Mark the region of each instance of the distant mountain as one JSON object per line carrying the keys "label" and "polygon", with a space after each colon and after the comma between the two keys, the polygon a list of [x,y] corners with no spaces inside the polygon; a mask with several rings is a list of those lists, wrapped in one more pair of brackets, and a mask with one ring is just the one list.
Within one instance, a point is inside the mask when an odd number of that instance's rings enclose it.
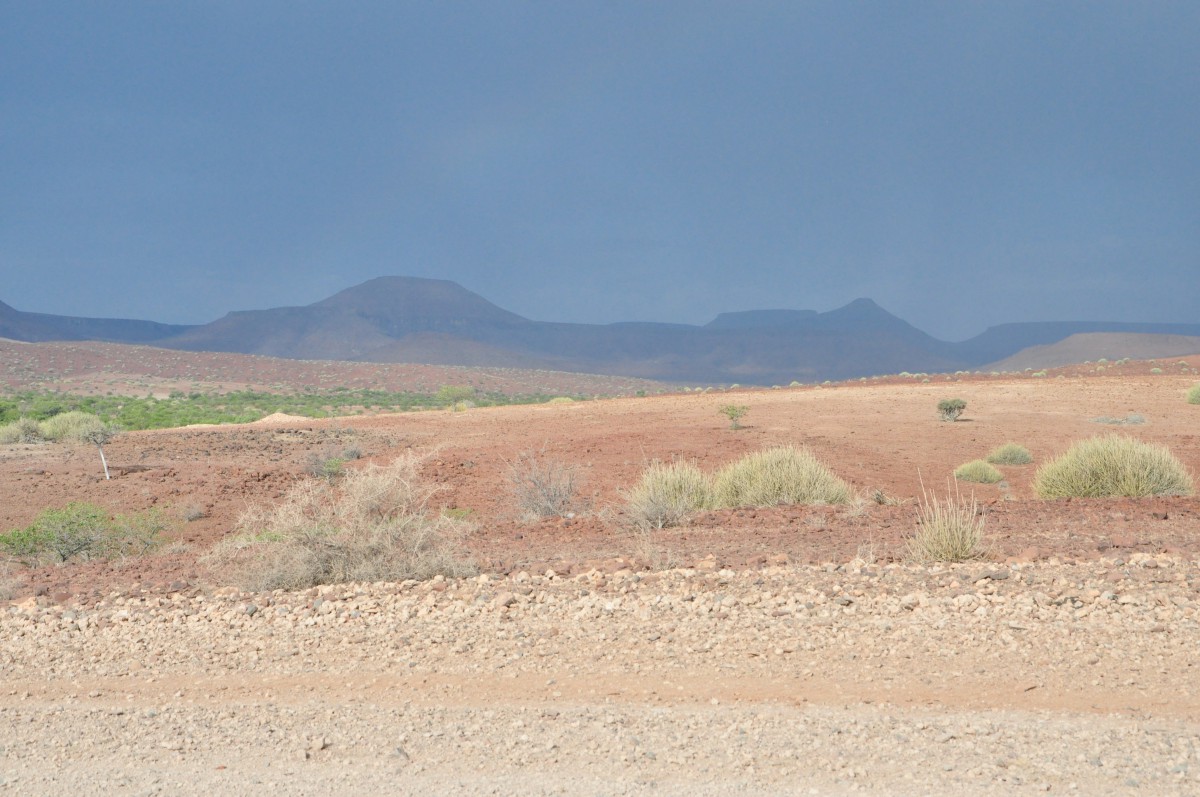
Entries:
{"label": "distant mountain", "polygon": [[1200,336],[1200,325],[1073,323],[1005,324],[957,344],[935,339],[863,297],[830,312],[780,309],[722,313],[704,326],[640,322],[603,325],[537,322],[505,310],[451,281],[381,276],[307,306],[233,312],[209,324],[187,327],[136,321],[74,318],[23,313],[0,303],[0,336],[23,340],[97,340],[144,343],[175,349],[261,354],[287,358],[517,367],[649,378],[676,382],[766,384],[831,380],[905,371],[937,372],[970,369],[1008,358],[1031,346],[1054,344],[1078,333],[1127,332]]}
{"label": "distant mountain", "polygon": [[147,343],[161,340],[188,330],[188,326],[164,324],[148,321],[117,319],[99,319],[52,315],[19,311],[0,301],[0,338],[31,342],[73,340],[92,340],[131,343]]}
{"label": "distant mountain", "polygon": [[1027,348],[1055,343],[1076,334],[1099,333],[1126,333],[1192,336],[1200,336],[1200,324],[1100,322],[1029,322],[1005,324],[991,327],[976,337],[957,345],[963,357],[974,363],[985,364],[999,361]]}
{"label": "distant mountain", "polygon": [[1113,360],[1127,358],[1140,360],[1176,357],[1200,353],[1200,336],[1162,335],[1139,333],[1080,333],[1051,344],[1029,347],[1003,360],[984,366],[985,370],[1010,371],[1050,368],[1104,359]]}

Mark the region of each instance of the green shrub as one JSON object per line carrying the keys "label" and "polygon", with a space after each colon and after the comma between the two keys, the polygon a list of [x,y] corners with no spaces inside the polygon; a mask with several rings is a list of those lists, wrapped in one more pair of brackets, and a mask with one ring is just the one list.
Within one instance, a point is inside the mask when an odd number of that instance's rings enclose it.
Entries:
{"label": "green shrub", "polygon": [[996,467],[984,460],[978,459],[960,465],[954,472],[955,478],[964,481],[987,484],[994,484],[1003,480],[1003,475]]}
{"label": "green shrub", "polygon": [[626,512],[632,523],[643,530],[667,528],[684,523],[690,515],[709,506],[711,502],[711,481],[695,464],[688,462],[663,463],[655,461],[646,468],[639,482],[626,496]]}
{"label": "green shrub", "polygon": [[112,516],[105,510],[92,504],[76,502],[61,509],[47,509],[40,514],[30,526],[0,535],[0,546],[12,557],[30,566],[50,562],[62,563],[74,558],[89,559],[136,556],[148,553],[161,543],[161,534],[169,526],[163,515],[155,510],[137,514]]}
{"label": "green shrub", "polygon": [[476,398],[477,392],[475,388],[468,386],[462,386],[442,385],[434,396],[435,401],[446,406],[452,406],[458,403],[471,400]]}
{"label": "green shrub", "polygon": [[551,404],[563,404],[574,403],[575,399],[569,396],[556,396],[549,399],[546,403]]}
{"label": "green shrub", "polygon": [[1185,467],[1166,447],[1119,435],[1109,435],[1076,442],[1065,454],[1039,467],[1034,480],[1034,488],[1039,497],[1048,499],[1066,497],[1144,497],[1162,495],[1190,495],[1193,491],[1193,480]]}
{"label": "green shrub", "polygon": [[1190,388],[1187,393],[1186,396],[1187,403],[1195,405],[1200,405],[1200,383],[1197,383]]}
{"label": "green shrub", "polygon": [[58,442],[72,440],[79,441],[90,431],[103,427],[104,423],[98,416],[80,411],[69,411],[51,417],[41,422],[40,426],[43,435],[46,439]]}
{"label": "green shrub", "polygon": [[1009,442],[994,449],[986,456],[986,462],[998,465],[1022,465],[1031,463],[1033,459],[1028,449],[1018,444]]}
{"label": "green shrub", "polygon": [[42,442],[45,438],[38,423],[34,418],[22,417],[13,422],[0,427],[0,444],[29,443],[35,443]]}
{"label": "green shrub", "polygon": [[341,456],[329,447],[325,447],[320,450],[310,452],[304,462],[303,472],[309,476],[333,480],[342,477],[345,473],[345,467],[346,459]]}
{"label": "green shrub", "polygon": [[784,504],[845,504],[851,500],[851,491],[848,485],[834,474],[807,449],[790,446],[781,446],[750,454],[720,470],[713,479],[713,501],[715,507],[728,508],[743,506],[768,506]]}
{"label": "green shrub", "polygon": [[962,414],[966,407],[966,401],[956,398],[954,399],[944,399],[938,402],[937,408],[940,416],[943,421],[956,421]]}
{"label": "green shrub", "polygon": [[255,590],[296,589],[343,582],[422,580],[438,575],[460,577],[476,572],[460,543],[473,527],[458,518],[429,510],[428,503],[435,490],[420,482],[420,457],[409,452],[386,466],[373,465],[347,472],[341,480],[311,479],[296,483],[279,504],[253,506],[237,521],[239,534],[219,544],[205,559],[242,587]]}
{"label": "green shrub", "polygon": [[983,542],[984,519],[979,515],[977,504],[974,498],[967,504],[956,490],[952,495],[949,490],[945,502],[923,491],[916,531],[906,542],[907,556],[918,563],[949,562],[962,562],[981,558],[985,553]]}
{"label": "green shrub", "polygon": [[736,430],[741,428],[740,423],[740,419],[748,413],[750,407],[743,405],[730,405],[723,406],[718,409],[718,413],[729,419],[731,429]]}

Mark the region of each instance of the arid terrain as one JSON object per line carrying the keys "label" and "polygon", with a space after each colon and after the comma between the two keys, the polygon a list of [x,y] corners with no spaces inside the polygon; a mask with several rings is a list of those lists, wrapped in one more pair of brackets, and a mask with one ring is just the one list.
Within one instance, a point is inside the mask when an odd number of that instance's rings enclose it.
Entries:
{"label": "arid terrain", "polygon": [[[1155,362],[1097,363],[1023,374],[904,376],[822,386],[682,393],[564,403],[323,420],[269,419],[258,424],[122,433],[106,449],[115,478],[105,482],[95,449],[18,444],[0,449],[0,529],[25,525],[42,509],[87,500],[124,513],[158,507],[178,519],[162,552],[144,559],[10,570],[5,577],[11,600],[0,606],[0,788],[15,794],[429,794],[1200,794],[1200,497],[1039,501],[1030,488],[1037,466],[1082,438],[1116,432],[1163,444],[1200,477],[1200,407],[1183,399],[1200,372],[1200,355]],[[251,503],[277,501],[314,460],[352,448],[363,455],[348,467],[385,462],[410,449],[428,453],[424,475],[441,488],[434,501],[477,527],[466,543],[482,574],[469,580],[343,585],[292,593],[242,593],[200,560]],[[703,512],[685,527],[645,534],[629,528],[621,497],[652,460],[690,459],[709,471],[757,448],[783,443],[805,445],[861,494],[852,505]],[[1028,446],[1035,464],[1007,467],[1000,485],[959,485],[979,501],[990,551],[986,561],[925,567],[903,561],[922,488],[944,495],[952,469],[1010,440]],[[524,451],[577,470],[582,490],[573,516],[526,523],[512,494],[507,467]],[[210,380],[198,374],[138,376],[138,391]],[[941,422],[934,407],[949,396],[967,401],[961,421]],[[750,407],[740,430],[732,430],[717,408],[732,403]]]}

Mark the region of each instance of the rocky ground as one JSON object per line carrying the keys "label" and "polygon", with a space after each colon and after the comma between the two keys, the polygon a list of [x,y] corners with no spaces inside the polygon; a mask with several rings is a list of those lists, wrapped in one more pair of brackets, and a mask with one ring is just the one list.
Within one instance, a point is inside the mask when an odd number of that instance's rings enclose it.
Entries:
{"label": "rocky ground", "polygon": [[[686,394],[550,405],[121,434],[107,448],[114,479],[104,480],[94,450],[49,445],[0,447],[0,530],[24,526],[44,509],[87,500],[115,512],[160,511],[173,520],[163,550],[145,558],[28,568],[0,565],[0,670],[0,792],[15,794],[732,794],[1200,794],[1200,498],[1040,500],[1031,488],[1037,468],[1078,440],[1115,431],[1167,446],[1193,473],[1200,474],[1200,407],[1183,401],[1200,365],[1194,356],[1177,362],[1089,364],[1048,375],[920,375],[833,386]],[[412,450],[428,454],[422,476],[439,489],[433,507],[475,524],[465,550],[484,574],[468,581],[338,586],[299,593],[240,594],[203,559],[251,504],[276,502],[318,462],[352,448],[362,454],[346,467],[388,462]],[[782,507],[704,512],[682,528],[648,535],[631,532],[621,498],[651,460],[689,459],[710,472],[748,452],[779,444],[805,445],[851,485],[860,499],[843,507]],[[999,485],[959,485],[979,502],[989,557],[974,564],[924,568],[902,562],[924,488],[943,494],[953,468],[1011,440],[1031,448],[1035,464],[1005,467]],[[576,474],[580,485],[575,512],[534,522],[523,518],[509,471],[524,451]],[[237,370],[223,359],[190,371],[140,349],[128,368],[140,390],[232,378]],[[77,346],[62,374],[105,390],[113,362]],[[968,402],[960,423],[938,421],[935,404],[952,395]],[[741,430],[732,431],[718,409],[730,403],[751,407]],[[350,377],[321,371],[294,376],[327,387]]]}
{"label": "rocky ground", "polygon": [[119,595],[60,604],[42,596],[11,605],[0,614],[0,787],[21,794],[433,794],[887,794],[1038,793],[1200,795],[1200,563],[1166,555],[1135,554],[1086,562],[934,567],[864,563],[713,571],[526,573],[461,581],[341,586],[296,593],[248,594],[229,589]]}

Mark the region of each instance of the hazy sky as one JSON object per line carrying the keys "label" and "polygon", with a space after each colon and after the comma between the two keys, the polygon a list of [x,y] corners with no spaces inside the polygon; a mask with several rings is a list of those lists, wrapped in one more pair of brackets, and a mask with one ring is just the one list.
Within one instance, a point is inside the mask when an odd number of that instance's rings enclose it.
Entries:
{"label": "hazy sky", "polygon": [[211,321],[227,311],[309,303],[378,275],[412,275],[452,279],[507,309],[538,320],[707,322],[719,311],[785,307],[829,310],[864,295],[936,336],[960,340],[994,323],[1023,320],[1200,321],[1200,2],[778,2],[269,2],[258,0],[94,3],[0,0],[0,299],[22,310],[187,323]]}

